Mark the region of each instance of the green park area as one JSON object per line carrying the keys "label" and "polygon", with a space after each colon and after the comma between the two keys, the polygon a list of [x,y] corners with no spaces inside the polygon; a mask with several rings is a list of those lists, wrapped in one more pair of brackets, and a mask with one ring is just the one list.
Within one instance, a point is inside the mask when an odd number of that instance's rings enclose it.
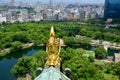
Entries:
{"label": "green park area", "polygon": [[[54,22],[50,21],[46,22],[42,21],[40,22],[28,22],[20,23],[22,22],[8,23],[2,23],[2,26],[0,28],[0,50],[4,50],[9,48],[11,51],[18,50],[20,49],[22,45],[29,43],[34,43],[34,45],[43,44],[45,44],[47,39],[49,35],[49,30],[51,26],[54,26],[56,34],[56,37],[63,39],[66,45],[71,46],[80,44],[85,45],[89,45],[92,39],[101,40],[105,40],[107,41],[119,43],[120,42],[120,38],[119,33],[120,35],[120,30],[115,28],[116,29],[112,29],[110,28],[106,29],[102,26],[97,26],[88,24],[87,25],[87,21],[86,24],[79,24],[80,21],[76,21],[60,22]],[[76,35],[79,35],[79,37],[76,37]],[[89,22],[91,21],[92,23],[92,20],[88,21]],[[12,49],[15,48],[14,50]],[[19,47],[18,45],[19,43]],[[84,37],[81,37],[82,36]]]}
{"label": "green park area", "polygon": [[[0,27],[0,51],[8,49],[12,52],[20,51],[25,46],[22,46],[26,44],[33,43],[35,47],[36,46],[40,44],[44,44],[45,45],[47,40],[49,36],[49,31],[51,26],[54,26],[57,39],[58,37],[62,39],[63,39],[64,42],[66,46],[66,48],[62,48],[61,51],[60,56],[62,60],[62,65],[64,70],[67,67],[71,69],[72,73],[72,80],[117,80],[120,75],[120,63],[111,63],[105,62],[95,61],[95,57],[97,59],[103,59],[107,58],[108,54],[107,53],[102,47],[98,47],[93,50],[95,51],[89,51],[82,48],[78,48],[74,49],[70,47],[73,46],[86,45],[90,45],[90,41],[93,39],[104,40],[112,42],[120,43],[120,38],[119,33],[120,35],[120,30],[118,29],[106,29],[102,26],[98,26],[86,24],[81,24],[77,23],[80,21],[59,22],[54,22],[50,21],[46,22],[43,21],[39,22],[26,22],[22,23],[18,22],[12,23],[4,23],[2,27]],[[30,73],[34,79],[36,76],[35,71],[36,73],[36,68],[41,67],[42,67],[43,69],[46,56],[46,52],[39,52],[35,53],[31,56],[26,56],[18,59],[18,61],[11,70],[12,73],[17,77],[25,77],[26,73]],[[76,35],[79,35],[79,37],[76,37]]]}

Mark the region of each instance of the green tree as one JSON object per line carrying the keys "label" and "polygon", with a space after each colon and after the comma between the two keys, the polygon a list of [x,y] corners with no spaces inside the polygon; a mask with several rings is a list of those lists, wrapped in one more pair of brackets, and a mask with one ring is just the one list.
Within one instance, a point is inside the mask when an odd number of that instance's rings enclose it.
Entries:
{"label": "green tree", "polygon": [[104,38],[102,33],[100,31],[96,31],[94,34],[94,39],[103,39]]}
{"label": "green tree", "polygon": [[33,57],[37,59],[37,63],[39,67],[44,67],[46,60],[47,57],[47,53],[45,52],[37,52],[33,54]]}
{"label": "green tree", "polygon": [[28,36],[26,32],[17,32],[12,36],[12,40],[15,41],[20,41],[24,43],[29,42],[30,42],[30,41],[27,36]]}
{"label": "green tree", "polygon": [[82,35],[86,35],[87,31],[87,29],[83,28],[80,30],[80,34]]}
{"label": "green tree", "polygon": [[36,77],[36,69],[39,67],[44,67],[46,55],[46,52],[36,52],[38,53],[34,53],[33,56],[28,56],[20,58],[18,60],[17,64],[15,64],[13,68],[12,67],[11,71],[16,77],[22,76],[25,76],[27,72],[28,73],[30,74],[34,77]]}
{"label": "green tree", "polygon": [[70,46],[74,44],[75,43],[74,38],[75,37],[65,37],[67,36],[63,37],[63,39],[66,45]]}
{"label": "green tree", "polygon": [[119,80],[120,80],[120,62],[117,63],[116,62],[113,69],[117,76],[118,75],[119,76]]}
{"label": "green tree", "polygon": [[106,58],[108,54],[107,54],[106,50],[102,47],[98,47],[94,49],[96,58],[101,59]]}
{"label": "green tree", "polygon": [[82,54],[86,54],[86,51],[85,50],[81,48],[77,48],[75,51],[76,55],[80,57],[84,55]]}
{"label": "green tree", "polygon": [[26,56],[28,57],[24,57],[19,59],[18,60],[17,64],[15,64],[11,71],[14,75],[18,77],[19,76],[23,76],[27,73],[29,73],[33,75],[34,77],[35,75],[36,68],[37,66],[37,62],[36,64],[37,60],[37,59],[30,56]]}
{"label": "green tree", "polygon": [[16,41],[12,43],[11,46],[10,50],[11,52],[18,51],[22,49],[22,43],[18,41]]}

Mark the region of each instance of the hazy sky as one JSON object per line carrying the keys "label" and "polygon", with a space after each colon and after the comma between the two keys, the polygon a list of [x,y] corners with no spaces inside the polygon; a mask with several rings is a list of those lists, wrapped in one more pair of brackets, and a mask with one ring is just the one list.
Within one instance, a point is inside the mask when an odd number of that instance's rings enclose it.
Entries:
{"label": "hazy sky", "polygon": [[[81,3],[103,3],[104,5],[105,0],[53,0],[56,2],[64,2],[69,3],[67,2],[72,3],[78,2]],[[17,2],[21,1],[26,2],[34,2],[38,1],[46,3],[49,3],[50,0],[14,0]],[[0,2],[10,2],[12,0],[0,0]]]}

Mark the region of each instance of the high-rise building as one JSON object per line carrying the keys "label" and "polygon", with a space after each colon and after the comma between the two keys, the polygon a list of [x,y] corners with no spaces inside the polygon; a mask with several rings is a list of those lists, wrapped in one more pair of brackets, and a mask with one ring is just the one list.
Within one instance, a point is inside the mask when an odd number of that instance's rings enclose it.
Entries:
{"label": "high-rise building", "polygon": [[110,18],[120,18],[120,0],[105,0],[105,5],[104,18],[107,18],[105,19]]}
{"label": "high-rise building", "polygon": [[51,0],[49,1],[50,7],[52,10],[52,16],[55,9],[55,7],[54,0]]}
{"label": "high-rise building", "polygon": [[6,17],[6,21],[9,22],[13,21],[12,20],[12,13],[10,12],[4,12],[3,15],[3,17]]}
{"label": "high-rise building", "polygon": [[43,20],[43,16],[39,13],[35,13],[37,14],[34,16],[34,21],[38,21]]}
{"label": "high-rise building", "polygon": [[86,12],[84,11],[80,11],[79,14],[79,18],[81,19],[85,19],[86,17]]}
{"label": "high-rise building", "polygon": [[24,21],[28,21],[28,10],[26,9],[22,9],[20,12],[22,20]]}

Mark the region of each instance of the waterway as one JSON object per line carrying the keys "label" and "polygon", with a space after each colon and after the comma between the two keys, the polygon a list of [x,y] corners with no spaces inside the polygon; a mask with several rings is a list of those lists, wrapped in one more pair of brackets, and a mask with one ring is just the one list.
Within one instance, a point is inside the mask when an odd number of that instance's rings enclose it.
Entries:
{"label": "waterway", "polygon": [[17,63],[18,59],[24,56],[30,56],[34,53],[40,51],[45,51],[45,47],[31,47],[31,48],[20,51],[19,52],[11,53],[1,58],[0,59],[0,80],[16,80],[16,79],[12,73],[10,71],[13,66]]}
{"label": "waterway", "polygon": [[[33,47],[31,48],[17,52],[13,53],[11,53],[1,58],[0,59],[0,80],[16,80],[16,79],[12,73],[10,71],[13,66],[17,63],[18,59],[24,56],[29,56],[33,55],[33,53],[40,51],[45,51],[45,47]],[[75,48],[83,48],[87,50],[92,50],[90,51],[94,50],[95,47],[87,46],[82,47],[84,46],[79,46],[77,47],[72,47]],[[108,55],[111,56],[115,55],[114,54],[114,53],[119,52],[120,52],[120,51],[110,50],[109,48],[108,53]]]}

